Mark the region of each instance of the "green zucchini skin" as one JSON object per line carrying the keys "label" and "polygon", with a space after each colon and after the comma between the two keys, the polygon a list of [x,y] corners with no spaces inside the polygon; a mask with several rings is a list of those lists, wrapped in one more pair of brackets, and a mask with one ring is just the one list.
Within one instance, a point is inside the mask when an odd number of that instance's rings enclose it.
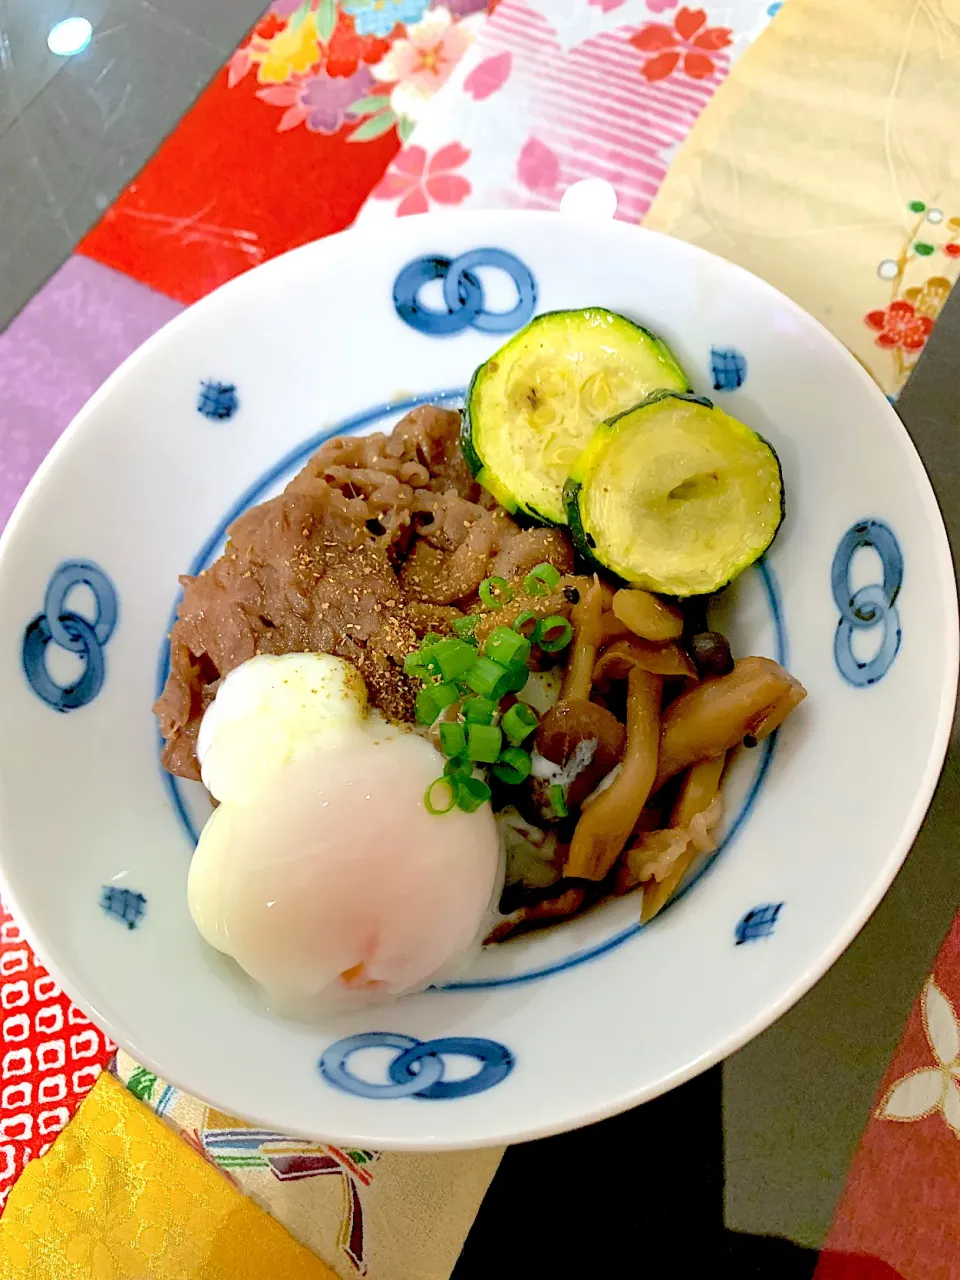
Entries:
{"label": "green zucchini skin", "polygon": [[[632,408],[611,418],[597,429],[590,443],[580,456],[564,487],[564,501],[571,537],[579,554],[598,570],[657,592],[679,598],[711,594],[723,588],[769,548],[786,515],[781,464],[773,447],[760,435],[715,407],[709,399],[686,393],[656,391]],[[758,459],[767,469],[760,476],[767,486],[777,483],[779,494],[776,516],[757,532],[755,538],[730,566],[705,583],[692,566],[687,582],[675,574],[669,579],[658,579],[655,571],[624,572],[624,564],[607,563],[612,559],[601,545],[585,514],[586,499],[584,491],[611,442],[628,419],[639,412],[651,410],[672,400],[694,405],[721,416],[742,444],[745,437],[751,441]],[[640,468],[623,468],[621,474],[635,474]],[[765,493],[765,501],[769,506],[769,493]]]}
{"label": "green zucchini skin", "polygon": [[[666,344],[642,325],[605,308],[594,307],[571,311],[552,311],[537,317],[476,370],[470,382],[462,414],[461,445],[463,455],[472,472],[511,514],[523,513],[541,524],[561,526],[566,523],[561,491],[551,503],[551,510],[521,495],[529,476],[521,469],[513,476],[506,474],[506,465],[491,466],[487,464],[482,435],[509,430],[510,423],[505,399],[501,418],[494,424],[484,422],[484,409],[480,403],[483,390],[499,374],[502,364],[514,354],[534,350],[539,330],[544,332],[543,349],[549,353],[551,329],[559,323],[571,325],[581,321],[587,325],[604,322],[621,340],[621,359],[626,363],[635,351],[634,367],[643,366],[645,372],[652,366],[667,385],[681,391],[689,391],[689,380]],[[585,440],[579,440],[575,447],[571,465]],[[540,478],[531,487],[545,489]]]}

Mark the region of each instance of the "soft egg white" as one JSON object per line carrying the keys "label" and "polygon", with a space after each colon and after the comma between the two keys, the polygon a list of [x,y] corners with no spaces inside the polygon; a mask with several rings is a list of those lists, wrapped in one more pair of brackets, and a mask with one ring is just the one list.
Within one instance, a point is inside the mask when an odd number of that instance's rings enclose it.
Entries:
{"label": "soft egg white", "polygon": [[197,747],[202,779],[208,791],[220,802],[243,799],[269,781],[272,776],[325,735],[364,725],[367,715],[367,691],[361,675],[352,664],[329,654],[300,653],[280,656],[258,655],[227,674],[201,723]]}
{"label": "soft egg white", "polygon": [[423,988],[439,976],[463,967],[488,929],[503,877],[499,834],[489,804],[472,813],[429,814],[423,795],[443,769],[443,758],[424,737],[387,724],[375,713],[368,713],[362,679],[350,664],[328,655],[290,655],[290,659],[253,659],[228,677],[202,724],[203,778],[222,802],[206,824],[189,870],[188,897],[192,917],[205,941],[231,957],[263,987],[274,1007],[291,1012],[309,1010],[321,1001],[384,998]]}

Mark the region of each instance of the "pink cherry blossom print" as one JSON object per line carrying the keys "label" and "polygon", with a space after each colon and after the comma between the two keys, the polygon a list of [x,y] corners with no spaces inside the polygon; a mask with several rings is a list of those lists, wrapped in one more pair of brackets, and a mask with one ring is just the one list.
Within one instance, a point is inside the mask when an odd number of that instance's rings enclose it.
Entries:
{"label": "pink cherry blossom print", "polygon": [[673,8],[676,4],[678,0],[646,0],[647,8],[654,13],[663,13]]}
{"label": "pink cherry blossom print", "polygon": [[464,81],[464,91],[478,101],[483,101],[500,89],[509,77],[512,66],[512,55],[509,50],[482,60],[469,74]]}
{"label": "pink cherry blossom print", "polygon": [[390,106],[397,117],[414,123],[420,119],[428,102],[446,82],[463,54],[475,38],[478,20],[472,16],[456,22],[446,7],[440,6],[426,13],[422,21],[408,26],[405,36],[396,39],[384,57],[373,67],[372,74],[376,80],[393,86],[390,92]]}
{"label": "pink cherry blossom print", "polygon": [[470,152],[458,143],[451,143],[439,149],[431,158],[421,146],[409,146],[398,155],[387,173],[372,193],[375,198],[386,199],[401,198],[396,210],[397,216],[405,216],[428,211],[431,202],[444,205],[460,204],[471,192],[472,186],[464,176],[451,172],[464,164],[470,158]]}
{"label": "pink cherry blossom print", "polygon": [[588,0],[588,6],[598,8],[604,13],[610,12],[622,6],[626,0]]}
{"label": "pink cherry blossom print", "polygon": [[678,68],[691,79],[700,80],[712,77],[719,72],[712,55],[732,44],[732,32],[729,28],[707,27],[707,14],[703,9],[692,10],[683,6],[675,16],[673,27],[651,23],[629,37],[629,43],[642,53],[653,55],[643,65],[641,73],[646,80],[653,82],[666,79]]}
{"label": "pink cherry blossom print", "polygon": [[536,137],[531,137],[524,145],[518,158],[517,171],[519,179],[529,190],[543,193],[555,191],[559,181],[560,172],[559,161],[554,151]]}

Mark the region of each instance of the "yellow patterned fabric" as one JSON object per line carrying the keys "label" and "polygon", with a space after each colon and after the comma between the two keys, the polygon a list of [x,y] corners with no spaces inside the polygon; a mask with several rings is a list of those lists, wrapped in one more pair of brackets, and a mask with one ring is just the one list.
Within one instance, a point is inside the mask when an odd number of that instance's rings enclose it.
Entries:
{"label": "yellow patterned fabric", "polygon": [[786,0],[782,9],[718,90],[676,158],[644,224],[708,248],[766,278],[822,321],[865,365],[888,394],[896,395],[913,368],[960,268],[960,148],[956,139],[960,114],[960,0]]}
{"label": "yellow patterned fabric", "polygon": [[345,1280],[448,1280],[502,1154],[502,1148],[425,1153],[383,1152],[313,1141],[252,1126],[172,1087],[120,1051],[113,1068],[118,1078],[180,1138],[203,1153],[248,1196]]}
{"label": "yellow patterned fabric", "polygon": [[103,1073],[73,1119],[45,1156],[29,1164],[11,1192],[0,1225],[0,1279],[5,1280],[181,1280],[337,1280],[333,1272],[259,1208],[235,1190],[223,1176],[162,1123],[107,1072]]}

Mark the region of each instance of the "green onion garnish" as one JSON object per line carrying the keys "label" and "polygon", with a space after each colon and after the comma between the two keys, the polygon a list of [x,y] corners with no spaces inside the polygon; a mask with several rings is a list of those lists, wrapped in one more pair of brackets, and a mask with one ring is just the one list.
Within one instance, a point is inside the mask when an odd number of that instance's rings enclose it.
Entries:
{"label": "green onion garnish", "polygon": [[548,794],[551,806],[556,817],[561,818],[568,816],[568,809],[566,801],[566,797],[562,786],[558,784],[550,785]]}
{"label": "green onion garnish", "polygon": [[458,778],[456,801],[460,809],[470,814],[475,811],[490,799],[491,792],[489,786],[481,780],[474,777]]}
{"label": "green onion garnish", "polygon": [[464,639],[468,639],[472,637],[480,620],[481,615],[477,614],[470,614],[454,619],[452,623],[452,628],[456,635]]}
{"label": "green onion garnish", "polygon": [[478,591],[480,600],[487,608],[498,609],[502,607],[513,599],[513,591],[506,579],[499,576],[489,576],[481,582]]}
{"label": "green onion garnish", "polygon": [[542,596],[553,590],[560,581],[562,576],[558,570],[548,562],[542,562],[531,570],[524,579],[524,590],[527,595]]}
{"label": "green onion garnish", "polygon": [[492,659],[505,667],[517,665],[526,665],[531,651],[531,642],[512,629],[504,626],[498,626],[492,631],[485,644],[483,652],[485,657]]}
{"label": "green onion garnish", "polygon": [[529,610],[520,613],[514,622],[513,629],[524,638],[532,642],[535,640],[539,625],[539,621],[536,614]]}
{"label": "green onion garnish", "polygon": [[563,617],[558,615],[549,617],[541,623],[538,641],[540,648],[545,652],[557,652],[568,646],[573,636],[573,629],[569,621]]}
{"label": "green onion garnish", "polygon": [[530,753],[517,746],[510,746],[503,750],[493,768],[494,775],[503,782],[513,786],[521,783],[529,776],[531,769],[531,757]]}
{"label": "green onion garnish", "polygon": [[502,665],[487,657],[483,657],[477,660],[464,679],[464,683],[476,693],[498,702],[507,692],[506,682],[509,673]]}
{"label": "green onion garnish", "polygon": [[423,639],[422,644],[422,648],[428,648],[441,641],[444,637],[439,633],[434,632],[427,632]]}
{"label": "green onion garnish", "polygon": [[457,778],[463,776],[471,777],[473,770],[473,765],[461,756],[449,758],[444,764],[443,773],[445,777]]}
{"label": "green onion garnish", "polygon": [[504,683],[504,693],[519,693],[525,686],[529,677],[529,668],[525,665],[513,665],[507,671]]}
{"label": "green onion garnish", "polygon": [[502,734],[500,728],[492,725],[470,724],[467,729],[467,759],[477,763],[493,763],[497,760],[501,750],[502,742]]}
{"label": "green onion garnish", "polygon": [[477,661],[477,652],[475,647],[463,640],[452,637],[448,637],[429,648],[429,659],[436,664],[444,680],[451,681],[461,678]]}
{"label": "green onion garnish", "polygon": [[441,709],[434,700],[429,689],[422,689],[417,693],[415,704],[415,712],[418,722],[427,725],[432,725],[440,713]]}
{"label": "green onion garnish", "polygon": [[449,684],[436,684],[421,689],[416,698],[415,711],[418,721],[426,725],[432,725],[445,707],[451,705],[458,700],[460,695],[455,685]]}
{"label": "green onion garnish", "polygon": [[441,710],[459,700],[460,696],[460,692],[454,684],[450,683],[440,683],[429,686],[429,690],[435,700],[440,706]]}
{"label": "green onion garnish", "polygon": [[508,740],[515,746],[519,746],[537,726],[538,720],[534,711],[526,704],[518,702],[507,711],[501,720],[501,728]]}
{"label": "green onion garnish", "polygon": [[448,722],[439,724],[439,735],[441,747],[444,755],[448,757],[460,756],[464,751],[466,743],[466,736],[464,728],[461,724],[454,722]]}
{"label": "green onion garnish", "polygon": [[462,712],[464,720],[469,724],[492,724],[497,712],[497,703],[486,697],[472,696],[465,699],[462,705]]}
{"label": "green onion garnish", "polygon": [[419,678],[426,679],[429,673],[420,651],[416,650],[406,655],[404,659],[403,669],[406,675]]}
{"label": "green onion garnish", "polygon": [[434,780],[427,788],[424,794],[424,806],[430,814],[438,816],[450,812],[458,802],[458,788],[447,779],[442,777]]}

